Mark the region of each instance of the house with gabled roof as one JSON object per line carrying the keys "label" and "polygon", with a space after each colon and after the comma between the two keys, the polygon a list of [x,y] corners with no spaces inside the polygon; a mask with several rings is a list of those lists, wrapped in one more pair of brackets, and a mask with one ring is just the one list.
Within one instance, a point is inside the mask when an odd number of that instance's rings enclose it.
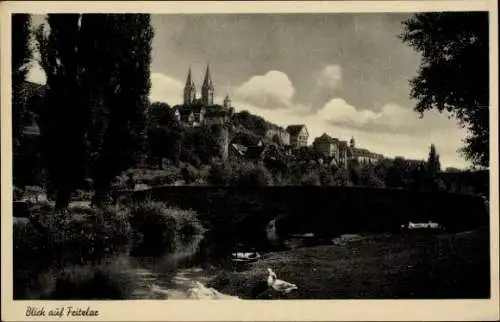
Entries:
{"label": "house with gabled roof", "polygon": [[266,131],[265,136],[267,138],[271,140],[275,140],[275,137],[279,138],[279,139],[283,145],[290,145],[290,136],[289,132],[284,129],[280,127],[271,127]]}
{"label": "house with gabled roof", "polygon": [[308,142],[309,134],[307,128],[305,124],[300,124],[298,125],[289,125],[286,129],[286,130],[290,135],[290,145],[295,148],[298,148],[307,146]]}
{"label": "house with gabled roof", "polygon": [[324,133],[322,135],[316,138],[313,142],[313,147],[325,157],[333,157],[337,159],[338,159],[339,145],[339,140],[331,137],[328,134]]}

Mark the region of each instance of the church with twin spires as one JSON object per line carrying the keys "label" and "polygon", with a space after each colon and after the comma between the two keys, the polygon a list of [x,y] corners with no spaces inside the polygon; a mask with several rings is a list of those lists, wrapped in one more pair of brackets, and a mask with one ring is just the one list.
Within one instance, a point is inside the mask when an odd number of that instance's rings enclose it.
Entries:
{"label": "church with twin spires", "polygon": [[214,97],[215,91],[214,84],[211,77],[209,64],[207,65],[201,89],[201,97],[198,98],[195,83],[192,76],[191,68],[189,67],[186,83],[183,92],[183,104],[181,105],[174,106],[174,112],[178,120],[184,124],[190,126],[196,126],[205,125],[210,126],[214,124],[218,124],[222,125],[227,123],[234,113],[234,109],[231,105],[231,101],[228,95],[224,98],[223,105],[214,104]]}

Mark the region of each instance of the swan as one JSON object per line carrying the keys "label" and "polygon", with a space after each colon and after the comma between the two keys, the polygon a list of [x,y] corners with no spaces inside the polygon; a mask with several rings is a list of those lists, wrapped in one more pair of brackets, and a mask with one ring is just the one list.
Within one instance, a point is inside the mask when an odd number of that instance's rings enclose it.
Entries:
{"label": "swan", "polygon": [[203,298],[213,298],[217,295],[215,290],[211,288],[208,288],[198,281],[194,281],[194,287],[190,288],[188,291],[189,297],[192,298],[202,299]]}
{"label": "swan", "polygon": [[270,268],[268,268],[268,272],[269,274],[267,280],[268,286],[279,292],[286,294],[291,292],[293,290],[297,290],[298,288],[296,285],[282,280],[278,279],[276,273]]}
{"label": "swan", "polygon": [[169,292],[166,290],[153,283],[151,286],[151,292],[154,294],[164,297],[168,298],[169,296]]}

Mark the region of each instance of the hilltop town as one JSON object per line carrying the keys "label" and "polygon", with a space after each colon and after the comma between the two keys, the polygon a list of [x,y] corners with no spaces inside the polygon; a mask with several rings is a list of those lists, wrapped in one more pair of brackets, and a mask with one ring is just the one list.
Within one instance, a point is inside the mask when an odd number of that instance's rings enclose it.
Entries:
{"label": "hilltop town", "polygon": [[[310,134],[306,124],[290,124],[285,128],[266,122],[267,128],[258,130],[232,127],[230,131],[224,133],[230,137],[221,139],[221,144],[228,145],[222,147],[223,153],[223,159],[241,157],[255,158],[257,153],[262,158],[267,151],[267,145],[278,145],[284,149],[287,154],[295,153],[301,149],[310,148],[318,152],[320,162],[347,168],[350,161],[356,161],[360,164],[375,164],[384,158],[383,154],[374,153],[367,149],[356,146],[355,137],[351,138],[349,142],[333,137],[326,133],[314,139],[310,147],[308,143]],[[183,103],[172,107],[176,119],[185,126],[192,127],[219,125],[230,125],[235,117],[235,110],[229,95],[226,95],[222,105],[214,104],[215,86],[211,76],[210,67],[207,65],[201,89],[201,97],[197,97],[197,90],[192,75],[191,68],[189,68],[183,94]],[[259,138],[251,144],[242,144],[239,135],[246,130],[249,130]],[[240,113],[249,113],[245,111]]]}

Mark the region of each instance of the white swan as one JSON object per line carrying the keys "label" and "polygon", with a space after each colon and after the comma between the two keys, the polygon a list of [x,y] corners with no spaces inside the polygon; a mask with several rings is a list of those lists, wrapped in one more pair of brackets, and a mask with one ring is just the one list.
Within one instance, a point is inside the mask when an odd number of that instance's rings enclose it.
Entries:
{"label": "white swan", "polygon": [[151,286],[151,292],[156,295],[159,296],[163,296],[161,297],[168,298],[169,296],[169,292],[166,290],[153,283]]}
{"label": "white swan", "polygon": [[208,288],[198,281],[194,281],[194,287],[188,289],[189,298],[204,299],[210,298],[214,298],[217,295],[214,289],[210,288]]}
{"label": "white swan", "polygon": [[298,288],[296,285],[282,280],[278,279],[276,273],[270,268],[268,268],[268,272],[269,274],[267,280],[268,286],[281,293],[287,294],[294,290],[297,290]]}

